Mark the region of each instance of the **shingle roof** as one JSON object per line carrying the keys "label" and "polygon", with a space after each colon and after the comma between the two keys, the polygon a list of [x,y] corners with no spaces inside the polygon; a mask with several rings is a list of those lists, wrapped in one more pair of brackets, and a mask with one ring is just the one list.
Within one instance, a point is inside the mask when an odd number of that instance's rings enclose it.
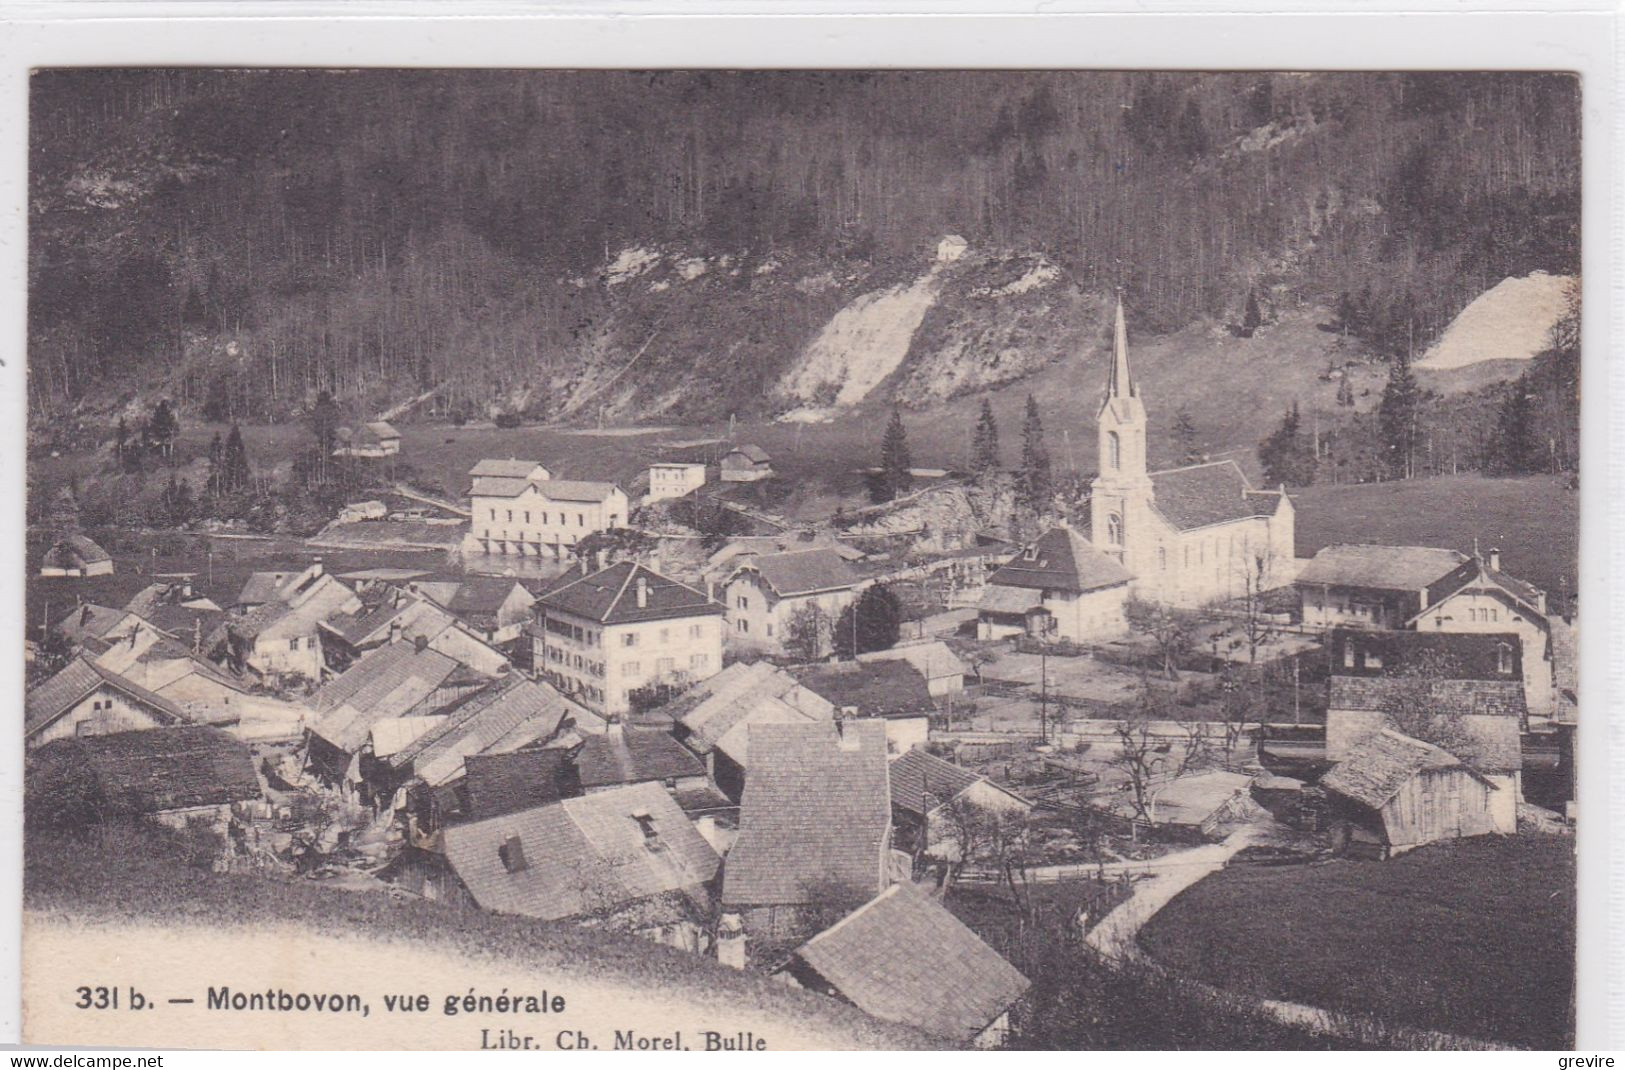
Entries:
{"label": "shingle roof", "polygon": [[132,614],[126,610],[113,608],[90,603],[85,603],[75,607],[55,625],[55,630],[64,636],[80,642],[86,637],[101,637],[126,621]]}
{"label": "shingle roof", "polygon": [[461,774],[466,756],[485,753],[505,742],[504,751],[550,738],[577,707],[548,686],[528,680],[517,673],[512,673],[451,709],[442,723],[402,748],[390,758],[391,765],[399,768],[410,762],[415,774],[429,785],[440,785]]}
{"label": "shingle roof", "polygon": [[906,660],[885,660],[864,663],[842,662],[801,667],[791,671],[799,682],[837,707],[856,707],[860,716],[896,717],[926,715],[936,708],[924,676]]}
{"label": "shingle roof", "polygon": [[110,555],[96,543],[82,534],[70,533],[57,540],[46,552],[42,560],[42,564],[54,567],[63,567],[66,563],[63,558],[74,556],[86,565],[111,560]]}
{"label": "shingle roof", "polygon": [[1470,680],[1434,679],[1403,675],[1373,677],[1335,676],[1331,679],[1329,709],[1390,711],[1398,704],[1416,701],[1419,694],[1425,695],[1430,710],[1442,716],[1494,716],[1510,718],[1516,722],[1528,717],[1523,683],[1515,679],[1493,680]]}
{"label": "shingle roof", "polygon": [[1383,807],[1413,775],[1421,771],[1460,768],[1474,776],[1479,776],[1459,759],[1438,747],[1385,728],[1359,744],[1349,758],[1333,767],[1320,781],[1322,787],[1374,809]]}
{"label": "shingle roof", "polygon": [[55,775],[70,775],[74,766],[88,766],[104,796],[109,813],[117,815],[139,815],[196,806],[221,804],[260,797],[261,789],[250,752],[245,745],[226,732],[205,726],[185,726],[52,741],[31,754],[29,776],[48,783]]}
{"label": "shingle roof", "polygon": [[937,902],[912,885],[897,884],[799,948],[796,955],[854,1005],[877,1018],[916,1026],[930,1033],[958,1041],[970,1041],[1004,1013],[1030,988],[1030,981]]}
{"label": "shingle roof", "polygon": [[889,776],[892,805],[909,813],[922,816],[927,813],[926,797],[929,796],[929,807],[932,811],[950,803],[983,778],[957,765],[935,756],[916,746],[891,762]]}
{"label": "shingle roof", "polygon": [[[721,605],[709,599],[705,593],[658,574],[640,564],[622,561],[590,575],[573,578],[561,577],[560,583],[544,593],[537,602],[545,609],[587,618],[603,624],[618,624],[702,615],[717,615],[725,612]],[[645,584],[646,598],[644,606],[639,605],[637,593],[639,579]]]}
{"label": "shingle roof", "polygon": [[511,577],[471,576],[459,584],[446,609],[464,619],[476,621],[495,620],[500,609],[516,587],[529,592],[518,580]]}
{"label": "shingle roof", "polygon": [[680,724],[689,732],[688,744],[702,755],[717,748],[743,768],[748,760],[748,725],[766,723],[795,723],[832,719],[836,710],[829,701],[801,686],[790,674],[767,661],[753,663],[737,662],[691,688],[670,705]]}
{"label": "shingle roof", "polygon": [[419,651],[414,643],[397,642],[369,652],[315,693],[310,704],[320,714],[310,731],[340,749],[354,754],[366,741],[373,723],[405,714],[448,679],[461,666],[455,659],[427,647]]}
{"label": "shingle roof", "polygon": [[879,721],[847,721],[838,733],[834,722],[752,725],[750,731],[751,764],[742,799],[739,836],[731,850],[724,876],[724,902],[741,906],[804,903],[833,887],[863,898],[878,893],[884,882],[890,814],[885,725]]}
{"label": "shingle roof", "polygon": [[298,569],[290,571],[259,571],[251,573],[237,597],[237,605],[256,605],[272,602],[279,598],[280,588],[290,579],[300,574]]}
{"label": "shingle roof", "polygon": [[767,452],[757,444],[746,444],[732,448],[725,456],[740,454],[755,464],[768,463],[770,458]]}
{"label": "shingle roof", "polygon": [[1133,577],[1119,562],[1103,553],[1071,528],[1057,526],[1049,529],[998,569],[988,580],[989,585],[1036,589],[1053,589],[1071,592],[1082,592],[1128,583]]}
{"label": "shingle roof", "polygon": [[1043,605],[1043,590],[1039,588],[1005,586],[988,583],[984,588],[977,604],[978,611],[996,614],[1023,615]]}
{"label": "shingle roof", "polygon": [[[1498,681],[1518,680],[1522,678],[1521,641],[1514,633],[1470,633],[1335,629],[1328,641],[1332,676],[1393,676],[1411,672],[1441,679]],[[1362,658],[1368,659],[1372,653],[1380,657],[1380,667],[1361,666]],[[1510,672],[1501,672],[1502,647],[1511,658]],[[1358,655],[1352,668],[1346,663],[1350,648]]]}
{"label": "shingle roof", "polygon": [[483,459],[477,462],[469,472],[470,477],[494,476],[526,479],[540,466],[540,462],[529,460],[520,460],[519,459]]}
{"label": "shingle roof", "polygon": [[264,630],[294,612],[289,606],[279,601],[273,601],[254,607],[244,615],[226,620],[226,627],[230,633],[244,639],[253,640]]}
{"label": "shingle roof", "polygon": [[1226,460],[1150,473],[1156,509],[1176,528],[1185,530],[1252,517],[1273,515],[1278,503],[1279,494],[1254,491],[1242,470],[1234,461]]}
{"label": "shingle roof", "polygon": [[1319,550],[1297,577],[1297,583],[1414,592],[1423,590],[1470,559],[1455,550],[1433,547],[1369,545],[1332,545]]}
{"label": "shingle roof", "polygon": [[668,733],[657,729],[622,728],[586,738],[577,754],[576,763],[582,788],[587,789],[625,784],[682,779],[705,775],[705,764]]}
{"label": "shingle roof", "polygon": [[536,484],[526,477],[495,476],[477,476],[472,480],[469,492],[470,497],[495,497],[510,498],[517,497]]}
{"label": "shingle roof", "polygon": [[31,736],[54,721],[100,688],[106,686],[122,694],[154,715],[157,720],[181,725],[189,720],[181,708],[171,701],[113,672],[103,669],[81,654],[60,671],[28,692],[25,698],[25,736]]}
{"label": "shingle roof", "polygon": [[901,660],[910,664],[928,681],[964,675],[966,667],[962,660],[944,641],[937,640],[927,642],[902,645],[886,650],[860,654],[857,660],[862,663],[881,661]]}
{"label": "shingle roof", "polygon": [[568,751],[560,748],[534,748],[499,754],[471,755],[464,759],[466,776],[465,787],[469,815],[472,820],[482,820],[529,809],[557,801],[574,792],[573,774]]}
{"label": "shingle roof", "polygon": [[[446,857],[481,909],[553,920],[608,913],[636,901],[675,892],[697,891],[714,877],[721,860],[661,785],[645,784],[612,789],[490,819],[449,827],[443,832]],[[508,849],[509,860],[520,863],[511,871],[499,852],[507,844],[517,844],[517,851]]]}
{"label": "shingle roof", "polygon": [[742,562],[738,571],[754,569],[775,593],[782,597],[810,594],[817,592],[848,589],[858,583],[861,577],[830,547],[816,547],[807,549],[757,556]]}

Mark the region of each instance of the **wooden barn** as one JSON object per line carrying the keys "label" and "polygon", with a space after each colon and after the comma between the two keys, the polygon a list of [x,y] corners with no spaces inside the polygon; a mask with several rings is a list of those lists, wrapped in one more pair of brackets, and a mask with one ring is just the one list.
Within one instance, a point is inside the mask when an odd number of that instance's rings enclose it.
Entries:
{"label": "wooden barn", "polygon": [[89,538],[76,533],[63,536],[48,549],[41,560],[40,576],[53,578],[62,577],[72,578],[89,577],[112,574],[114,570],[113,560],[103,548]]}
{"label": "wooden barn", "polygon": [[1347,759],[1332,768],[1320,782],[1332,801],[1338,817],[1346,821],[1350,851],[1387,858],[1438,840],[1516,831],[1501,818],[1504,809],[1493,804],[1497,785],[1456,757],[1434,745],[1385,729],[1359,744]]}

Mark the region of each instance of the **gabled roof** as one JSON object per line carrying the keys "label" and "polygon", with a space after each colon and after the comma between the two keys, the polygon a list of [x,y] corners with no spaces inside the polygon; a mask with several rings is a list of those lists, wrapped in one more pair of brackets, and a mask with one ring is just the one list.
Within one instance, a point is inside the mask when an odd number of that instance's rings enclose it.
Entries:
{"label": "gabled roof", "polygon": [[601,502],[619,492],[620,488],[612,482],[554,479],[541,482],[538,486],[543,495],[550,500],[558,501],[590,503]]}
{"label": "gabled roof", "polygon": [[511,459],[483,459],[477,462],[469,472],[470,477],[490,476],[528,479],[538,467],[542,467],[541,463],[533,460]]}
{"label": "gabled roof", "polygon": [[1126,584],[1133,578],[1119,562],[1105,554],[1069,527],[1057,526],[1049,529],[998,569],[988,580],[989,585],[1045,590],[1050,589],[1077,593]]}
{"label": "gabled roof", "polygon": [[64,559],[76,559],[85,564],[93,564],[111,560],[110,554],[93,541],[80,533],[70,533],[59,538],[45,553],[41,564],[60,568],[68,562]]}
{"label": "gabled roof", "polygon": [[1273,514],[1279,502],[1280,493],[1254,492],[1242,469],[1231,459],[1150,473],[1155,507],[1177,529],[1188,530],[1214,524]]}
{"label": "gabled roof", "polygon": [[57,775],[72,775],[72,769],[88,767],[102,793],[107,810],[114,815],[140,815],[191,807],[235,802],[260,797],[261,788],[248,747],[227,733],[211,727],[194,725],[57,740],[40,747],[29,758],[29,779],[48,784]]}
{"label": "gabled roof", "polygon": [[517,673],[511,673],[450,709],[441,723],[396,752],[389,761],[396,769],[411,763],[414,774],[431,786],[446,783],[461,774],[465,757],[487,752],[505,740],[504,751],[551,738],[565,717],[573,715],[576,707],[550,687],[529,680]]}
{"label": "gabled roof", "polygon": [[987,779],[960,766],[933,755],[918,746],[891,761],[889,776],[892,805],[914,815],[923,816],[929,811],[933,811],[952,802],[977,783]]}
{"label": "gabled roof", "polygon": [[391,439],[398,439],[402,436],[388,421],[379,420],[363,423],[363,428],[381,441]]}
{"label": "gabled roof", "polygon": [[469,492],[470,497],[490,497],[511,498],[518,497],[528,489],[538,486],[537,482],[525,477],[499,476],[476,476],[472,481]]}
{"label": "gabled roof", "polygon": [[405,715],[462,667],[455,659],[427,647],[419,651],[414,643],[396,642],[369,652],[315,693],[310,703],[319,715],[310,731],[343,751],[354,753],[365,743],[375,722]]}
{"label": "gabled roof", "polygon": [[741,906],[807,903],[834,888],[859,898],[877,894],[884,885],[890,813],[886,731],[882,721],[847,721],[838,730],[834,722],[752,725],[749,730],[751,763],[742,798],[739,835],[731,850],[724,876],[724,902]]}
{"label": "gabled roof", "polygon": [[1532,622],[1544,628],[1550,627],[1545,619],[1543,592],[1531,585],[1492,568],[1480,561],[1471,559],[1468,563],[1427,587],[1426,607],[1417,613],[1406,623],[1412,623],[1436,611],[1436,606],[1462,593],[1488,593],[1521,613]]}
{"label": "gabled roof", "polygon": [[54,630],[67,638],[80,642],[87,638],[99,638],[123,625],[134,615],[126,610],[107,607],[91,603],[84,603],[76,606],[54,626]]}
{"label": "gabled roof", "polygon": [[705,764],[668,733],[661,730],[625,727],[585,738],[575,758],[581,787],[587,789],[626,784],[684,779],[706,774]]}
{"label": "gabled roof", "polygon": [[226,621],[226,627],[230,633],[240,638],[252,641],[263,631],[294,612],[287,604],[279,601],[272,601],[254,607],[241,617],[231,618]]}
{"label": "gabled roof", "polygon": [[300,574],[302,570],[258,571],[251,573],[237,597],[236,604],[250,606],[268,603],[280,599],[280,588],[289,580]]}
{"label": "gabled roof", "polygon": [[1383,729],[1359,744],[1349,758],[1333,767],[1320,781],[1322,787],[1373,809],[1381,809],[1411,777],[1422,771],[1459,768],[1481,780],[1485,779],[1459,759],[1438,747],[1391,730]]}
{"label": "gabled roof", "polygon": [[713,878],[721,861],[661,785],[641,784],[609,790],[443,830],[446,858],[481,909],[553,920],[608,914],[639,901],[671,893],[698,891]]}
{"label": "gabled roof", "polygon": [[798,949],[795,956],[811,968],[844,998],[875,1018],[913,1025],[935,1035],[962,1042],[973,1039],[1009,1009],[1031,986],[1026,978],[958,919],[912,884],[896,884]]}
{"label": "gabled roof", "polygon": [[833,719],[835,708],[829,701],[802,686],[789,673],[766,661],[753,663],[737,662],[694,686],[667,706],[688,733],[688,744],[702,755],[718,749],[743,768],[748,760],[749,725],[767,723],[798,723]]}
{"label": "gabled roof", "polygon": [[[1398,631],[1342,628],[1332,630],[1327,645],[1331,658],[1331,676],[1395,676],[1419,673],[1433,679],[1500,681],[1522,680],[1521,639],[1514,633],[1482,633]],[[1503,654],[1510,656],[1510,672],[1501,671]],[[1350,649],[1356,654],[1353,667],[1347,664]],[[1372,660],[1381,662],[1373,667]]]}
{"label": "gabled roof", "polygon": [[1421,591],[1470,560],[1464,555],[1449,548],[1358,544],[1328,546],[1316,553],[1297,578],[1296,583],[1397,591],[1412,593]]}
{"label": "gabled roof", "polygon": [[[725,608],[707,597],[705,593],[654,572],[646,567],[629,561],[622,561],[590,575],[571,577],[568,573],[539,597],[538,602],[545,610],[566,613],[608,625],[704,615],[721,615]],[[645,592],[644,604],[639,606],[639,580]]]}
{"label": "gabled roof", "polygon": [[446,607],[452,613],[467,620],[477,621],[494,620],[503,605],[517,587],[531,598],[528,588],[512,577],[484,576],[470,576],[459,585]]}
{"label": "gabled roof", "polygon": [[862,579],[831,547],[815,547],[807,549],[757,556],[743,561],[734,574],[753,569],[780,598],[849,589]]}
{"label": "gabled roof", "polygon": [[754,464],[770,463],[770,457],[764,449],[755,444],[745,444],[731,448],[724,456],[742,455]]}
{"label": "gabled roof", "polygon": [[839,662],[800,667],[790,670],[800,683],[838,708],[855,706],[860,716],[897,717],[926,715],[934,710],[935,705],[924,676],[907,661],[898,659],[863,662]]}
{"label": "gabled roof", "polygon": [[558,748],[531,748],[507,753],[471,755],[464,759],[467,806],[470,818],[476,821],[518,812],[557,801],[572,792],[573,778],[569,752]]}
{"label": "gabled roof", "polygon": [[29,691],[25,698],[25,737],[33,736],[103,687],[116,691],[148,712],[162,724],[183,724],[189,721],[180,706],[114,672],[103,669],[81,654],[56,674]]}

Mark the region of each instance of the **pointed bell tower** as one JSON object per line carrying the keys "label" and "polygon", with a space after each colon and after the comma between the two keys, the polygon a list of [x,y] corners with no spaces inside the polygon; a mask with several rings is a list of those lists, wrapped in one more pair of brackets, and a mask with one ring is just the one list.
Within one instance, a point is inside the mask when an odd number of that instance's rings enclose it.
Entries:
{"label": "pointed bell tower", "polygon": [[1092,485],[1091,541],[1104,552],[1115,557],[1137,576],[1144,575],[1147,563],[1138,559],[1151,550],[1142,538],[1137,546],[1136,538],[1149,518],[1152,490],[1146,462],[1146,412],[1132,374],[1129,360],[1124,309],[1120,293],[1116,304],[1113,349],[1105,396],[1098,415],[1098,474]]}

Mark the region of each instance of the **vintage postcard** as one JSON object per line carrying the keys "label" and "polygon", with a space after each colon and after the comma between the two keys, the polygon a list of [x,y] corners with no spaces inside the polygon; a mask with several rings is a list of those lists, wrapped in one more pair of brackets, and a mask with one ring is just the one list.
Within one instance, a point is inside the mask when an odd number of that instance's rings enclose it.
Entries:
{"label": "vintage postcard", "polygon": [[1576,1044],[1577,826],[1578,702],[1582,79],[1567,71],[209,69],[40,67],[28,84],[24,1040],[123,1047],[766,1051],[810,1048],[1563,1049]]}

